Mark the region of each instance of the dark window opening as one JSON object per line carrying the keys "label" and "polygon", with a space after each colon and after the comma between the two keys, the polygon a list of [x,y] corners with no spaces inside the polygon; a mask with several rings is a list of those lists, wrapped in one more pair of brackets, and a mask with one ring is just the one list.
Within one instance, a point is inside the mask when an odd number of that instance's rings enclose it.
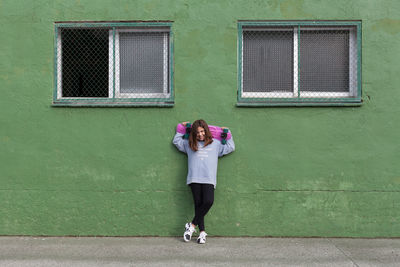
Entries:
{"label": "dark window opening", "polygon": [[108,97],[109,85],[109,29],[62,29],[61,35],[62,41],[62,97]]}

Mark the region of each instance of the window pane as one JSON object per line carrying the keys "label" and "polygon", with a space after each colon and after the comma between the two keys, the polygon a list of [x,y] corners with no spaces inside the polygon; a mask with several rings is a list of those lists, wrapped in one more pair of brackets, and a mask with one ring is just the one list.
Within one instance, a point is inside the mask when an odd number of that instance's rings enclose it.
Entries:
{"label": "window pane", "polygon": [[[168,33],[150,32],[146,33],[142,32],[121,32],[119,35],[120,57],[120,93],[163,93],[164,87],[164,68],[168,68],[168,59],[166,63],[164,57],[164,53],[168,54]],[[166,39],[164,43],[164,35]]]}
{"label": "window pane", "polygon": [[285,92],[293,92],[293,30],[258,31],[247,30],[243,32],[243,92],[274,92],[278,91]]}
{"label": "window pane", "polygon": [[62,51],[62,97],[108,97],[108,76],[109,42],[108,37],[109,33],[109,29],[62,29],[61,33]]}
{"label": "window pane", "polygon": [[300,34],[300,91],[323,92],[349,92],[349,30],[302,30]]}

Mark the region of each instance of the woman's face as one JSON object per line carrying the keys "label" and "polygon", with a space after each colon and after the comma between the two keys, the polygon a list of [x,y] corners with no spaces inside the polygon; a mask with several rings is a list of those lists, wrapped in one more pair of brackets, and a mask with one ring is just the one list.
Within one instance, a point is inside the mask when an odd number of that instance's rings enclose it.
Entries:
{"label": "woman's face", "polygon": [[198,141],[204,141],[205,139],[205,132],[204,128],[200,127],[198,127],[197,130],[197,136],[196,136]]}

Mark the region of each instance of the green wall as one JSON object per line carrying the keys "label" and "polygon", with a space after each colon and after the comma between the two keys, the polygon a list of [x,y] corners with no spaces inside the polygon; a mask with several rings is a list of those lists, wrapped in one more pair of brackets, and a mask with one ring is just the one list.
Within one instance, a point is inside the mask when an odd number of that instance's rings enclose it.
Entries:
{"label": "green wall", "polygon": [[[186,184],[187,158],[171,144],[177,122],[202,118],[211,124],[230,127],[235,138],[236,152],[219,160],[218,181],[214,206],[206,218],[208,235],[239,236],[289,236],[400,237],[400,174],[399,123],[400,1],[369,0],[347,1],[310,0],[206,1],[193,0],[115,1],[24,1],[0,0],[0,107],[0,235],[76,235],[139,236],[144,235],[181,236],[185,222],[193,217],[192,196]],[[242,108],[235,107],[237,96],[237,20],[313,20],[362,20],[362,79],[363,103],[362,107]],[[82,20],[108,21],[131,20],[173,20],[175,104],[174,108],[51,108],[53,95],[54,21],[78,21]]]}

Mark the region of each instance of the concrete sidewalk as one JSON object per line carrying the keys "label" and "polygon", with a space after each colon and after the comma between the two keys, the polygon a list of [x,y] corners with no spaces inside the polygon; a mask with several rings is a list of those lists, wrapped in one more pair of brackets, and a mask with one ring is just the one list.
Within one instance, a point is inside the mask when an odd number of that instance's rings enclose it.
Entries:
{"label": "concrete sidewalk", "polygon": [[400,266],[400,239],[360,239],[338,238],[234,238],[208,237],[206,245],[200,245],[194,242],[184,243],[181,237],[130,237],[122,238],[100,237],[0,237],[0,266],[202,266],[206,265],[213,266]]}

